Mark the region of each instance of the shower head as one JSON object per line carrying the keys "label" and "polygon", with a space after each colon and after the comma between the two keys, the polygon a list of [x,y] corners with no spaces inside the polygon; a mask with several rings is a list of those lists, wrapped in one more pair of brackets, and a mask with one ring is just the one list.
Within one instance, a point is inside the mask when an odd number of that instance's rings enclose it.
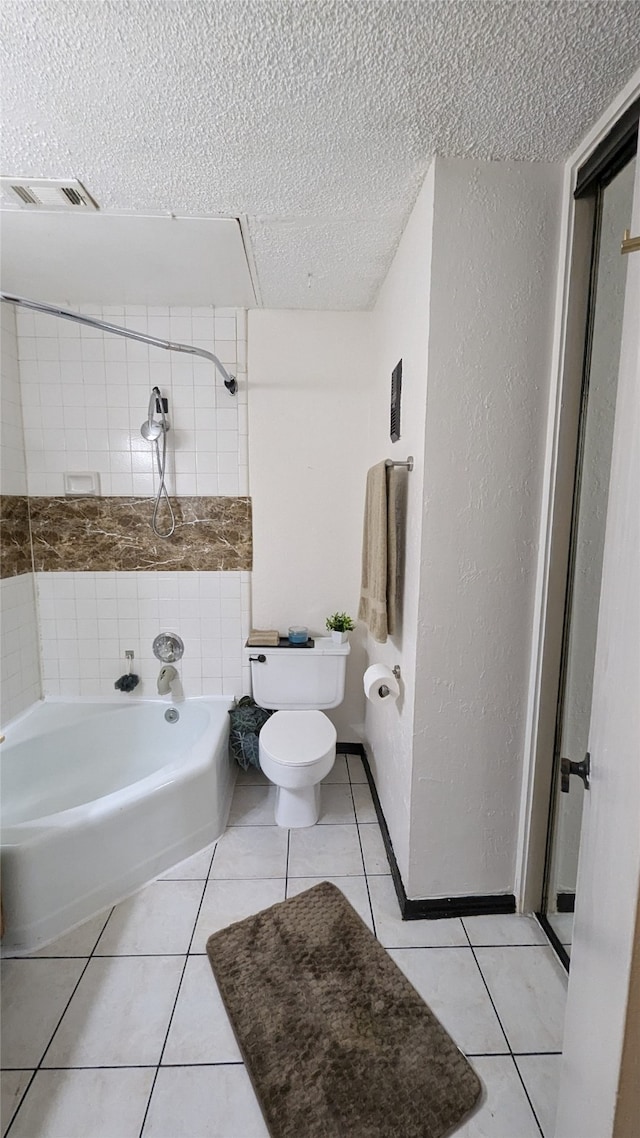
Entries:
{"label": "shower head", "polygon": [[142,437],[149,441],[156,441],[167,428],[165,420],[164,411],[162,411],[162,421],[157,421],[154,416],[157,400],[162,409],[162,404],[161,393],[157,386],[152,389],[148,407],[148,420],[142,424],[141,429]]}

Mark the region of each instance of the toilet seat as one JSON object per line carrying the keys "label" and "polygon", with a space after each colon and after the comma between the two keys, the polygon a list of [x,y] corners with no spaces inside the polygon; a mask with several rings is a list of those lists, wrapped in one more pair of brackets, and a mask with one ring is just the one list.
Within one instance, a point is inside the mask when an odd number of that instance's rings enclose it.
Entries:
{"label": "toilet seat", "polygon": [[313,826],[318,820],[320,805],[320,782],[332,769],[335,759],[337,732],[330,720],[320,710],[276,711],[259,732],[259,758],[262,771],[277,787],[275,813],[276,824],[285,828]]}
{"label": "toilet seat", "polygon": [[303,768],[312,766],[322,760],[335,747],[337,736],[335,727],[324,713],[318,710],[304,710],[300,711],[276,711],[261,729],[259,741],[261,752],[275,762],[289,768]]}

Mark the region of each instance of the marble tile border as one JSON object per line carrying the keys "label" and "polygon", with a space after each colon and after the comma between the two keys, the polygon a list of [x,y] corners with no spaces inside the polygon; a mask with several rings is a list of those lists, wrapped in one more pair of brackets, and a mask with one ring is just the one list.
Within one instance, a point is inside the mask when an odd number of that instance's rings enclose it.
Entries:
{"label": "marble tile border", "polygon": [[0,575],[3,579],[32,572],[33,567],[32,562],[29,526],[29,500],[27,496],[19,495],[0,495],[0,536],[1,540]]}
{"label": "marble tile border", "polygon": [[[252,533],[251,500],[245,497],[201,497],[171,497],[177,527],[171,538],[156,538],[150,526],[154,503],[152,499],[136,497],[65,498],[51,497],[29,497],[28,502],[33,550],[33,567],[36,572],[161,570],[166,571],[239,571],[252,569]],[[161,513],[160,524],[164,524],[165,515]]]}

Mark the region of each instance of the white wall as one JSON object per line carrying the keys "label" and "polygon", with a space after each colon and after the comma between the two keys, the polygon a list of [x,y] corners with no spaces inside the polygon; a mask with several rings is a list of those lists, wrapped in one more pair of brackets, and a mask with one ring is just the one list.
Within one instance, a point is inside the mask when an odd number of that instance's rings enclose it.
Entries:
{"label": "white wall", "polygon": [[440,160],[436,162],[425,449],[421,590],[419,602],[410,863],[406,889],[410,897],[512,892],[529,663],[536,549],[550,364],[562,170],[558,165]]}
{"label": "white wall", "polygon": [[[41,684],[33,574],[28,572],[0,580],[0,620],[3,638],[0,683],[0,722],[5,724],[41,696]],[[15,314],[11,305],[1,303],[1,359],[0,418],[2,439],[1,452],[1,494],[9,496],[26,496],[26,464],[24,447]]]}
{"label": "white wall", "polygon": [[[306,624],[313,634],[325,634],[324,620],[335,609],[356,615],[359,598],[364,485],[368,451],[367,436],[368,393],[373,375],[372,315],[365,313],[300,312],[259,310],[249,313],[249,460],[254,532],[254,558],[252,578],[252,610],[254,627],[287,630],[290,624]],[[356,740],[363,717],[362,675],[365,663],[360,634],[352,634],[347,673],[347,696],[341,707],[330,713],[342,741]]]}
{"label": "white wall", "polygon": [[[366,705],[366,735],[368,755],[404,883],[408,879],[414,717],[424,469],[424,430],[427,389],[427,350],[429,330],[429,296],[431,284],[431,244],[433,215],[434,169],[432,165],[419,196],[382,289],[373,314],[375,325],[376,361],[367,401],[369,410],[368,466],[388,457],[403,460],[411,453],[414,458],[414,471],[399,475],[406,483],[405,542],[401,594],[401,618],[398,630],[383,646],[366,637],[367,663],[380,662],[401,668],[401,697],[396,704]],[[403,363],[402,384],[401,439],[393,445],[390,441],[389,420],[391,372],[401,358]]]}

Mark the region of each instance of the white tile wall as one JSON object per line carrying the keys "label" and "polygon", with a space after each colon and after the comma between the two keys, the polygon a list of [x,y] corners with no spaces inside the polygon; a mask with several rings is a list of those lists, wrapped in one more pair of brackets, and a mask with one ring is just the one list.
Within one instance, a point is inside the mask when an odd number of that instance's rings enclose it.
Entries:
{"label": "white tile wall", "polygon": [[135,654],[132,669],[142,680],[134,692],[134,697],[157,698],[156,680],[161,666],[152,653],[152,641],[160,631],[178,632],[185,644],[185,654],[177,667],[186,697],[213,694],[240,695],[250,690],[248,669],[242,659],[242,646],[249,630],[249,572],[82,572],[78,573],[36,573],[40,627],[44,696],[54,697],[130,698],[113,690],[115,681],[129,669],[124,652],[130,648]]}
{"label": "white tile wall", "polygon": [[0,303],[1,361],[2,387],[0,404],[1,454],[1,476],[0,493],[8,495],[24,495],[27,491],[27,484],[18,359],[18,348],[16,332],[16,323],[13,306]]}
{"label": "white tile wall", "polygon": [[[151,386],[158,385],[169,400],[168,485],[171,495],[232,495],[247,494],[246,314],[243,310],[206,308],[82,307],[81,312],[165,339],[189,343],[215,353],[239,382],[239,393],[232,398],[211,363],[196,357],[170,353],[54,317],[3,307],[3,443],[3,478],[8,471],[4,492],[62,496],[64,471],[98,470],[103,495],[153,495],[156,483],[152,447],[140,436],[140,426],[146,418]],[[185,695],[218,694],[238,695],[250,690],[248,671],[242,660],[242,646],[249,629],[249,574],[239,572],[109,573],[36,574],[43,692],[48,697],[128,698],[114,690],[114,681],[127,670],[124,650],[134,650],[134,670],[142,679],[134,695],[157,698],[156,680],[160,665],[152,654],[151,643],[159,631],[177,631],[185,642],[185,657],[178,667]],[[31,575],[3,582],[3,719],[12,718],[41,695],[33,582]],[[20,447],[23,415],[25,447]]]}
{"label": "white tile wall", "polygon": [[0,581],[0,611],[2,623],[2,646],[0,676],[0,721],[3,725],[26,709],[41,696],[40,664],[33,574],[29,573],[20,576],[6,578]]}
{"label": "white tile wall", "polygon": [[[29,573],[0,580],[0,616],[2,635],[2,660],[0,674],[0,721],[4,724],[26,708],[41,695],[37,627],[33,575]],[[0,492],[6,495],[25,495],[27,491],[26,468],[21,405],[16,324],[13,306],[0,304],[1,352],[1,387],[0,410],[1,438],[1,475]]]}
{"label": "white tile wall", "polygon": [[191,355],[169,352],[55,317],[23,311],[17,312],[18,348],[22,394],[28,489],[30,495],[62,495],[64,471],[99,471],[103,495],[153,495],[157,477],[152,446],[140,436],[140,426],[146,419],[151,386],[157,385],[169,401],[167,484],[172,495],[243,495],[247,493],[246,312],[234,309],[82,306],[81,312],[161,338],[186,343],[213,352],[239,381],[238,395],[230,396],[212,363]]}

